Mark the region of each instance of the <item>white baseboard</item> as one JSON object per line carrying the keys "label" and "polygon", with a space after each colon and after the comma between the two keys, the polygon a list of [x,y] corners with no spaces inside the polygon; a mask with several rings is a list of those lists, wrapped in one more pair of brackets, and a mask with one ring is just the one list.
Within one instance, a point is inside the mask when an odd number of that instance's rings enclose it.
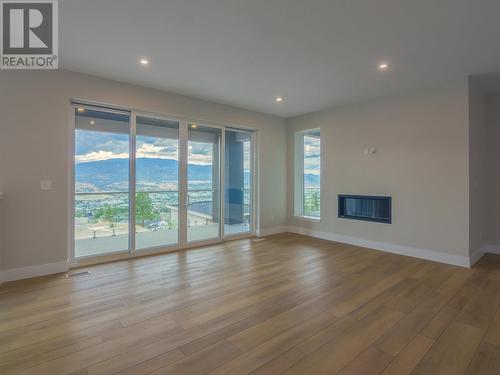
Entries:
{"label": "white baseboard", "polygon": [[69,270],[69,265],[67,261],[62,261],[60,262],[31,266],[0,271],[0,283],[5,282],[18,280],[47,275],[65,272]]}
{"label": "white baseboard", "polygon": [[485,251],[483,251],[483,247],[481,247],[481,248],[477,250],[470,256],[469,267],[471,267],[481,259],[481,258],[485,253]]}
{"label": "white baseboard", "polygon": [[288,231],[294,233],[301,234],[317,238],[354,245],[397,254],[433,261],[454,265],[465,267],[471,267],[470,257],[438,252],[431,250],[421,249],[397,244],[385,243],[363,239],[342,235],[316,231],[298,227],[288,227]]}
{"label": "white baseboard", "polygon": [[484,245],[483,245],[480,250],[483,254],[485,253],[500,254],[500,245],[488,244]]}
{"label": "white baseboard", "polygon": [[[469,267],[473,265],[486,253],[500,254],[500,245],[484,245],[470,257],[456,255],[400,245],[367,240],[348,236],[316,231],[298,227],[292,227],[281,226],[257,230],[257,236],[262,237],[286,232],[290,232],[327,240],[349,244],[402,255],[408,256],[460,266]],[[51,263],[0,271],[0,283],[5,282],[59,273],[67,272],[70,264],[66,261]]]}
{"label": "white baseboard", "polygon": [[273,227],[269,228],[259,229],[255,232],[258,237],[262,237],[277,234],[287,232],[287,229],[289,229],[285,226],[281,226],[279,227]]}
{"label": "white baseboard", "polygon": [[472,267],[481,257],[487,253],[496,254],[500,254],[500,245],[488,244],[484,244],[486,245],[481,246],[481,248],[477,250],[471,255],[470,260],[470,266]]}

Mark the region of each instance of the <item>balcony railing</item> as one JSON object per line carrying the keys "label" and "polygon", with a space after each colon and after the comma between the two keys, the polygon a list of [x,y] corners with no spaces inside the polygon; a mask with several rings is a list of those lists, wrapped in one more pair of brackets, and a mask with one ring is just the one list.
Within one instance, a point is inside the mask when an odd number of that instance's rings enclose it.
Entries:
{"label": "balcony railing", "polygon": [[[96,197],[103,196],[117,197],[121,197],[125,198],[128,205],[129,192],[115,191],[104,191],[100,192],[75,192],[75,201],[79,201],[88,200],[84,197],[95,197],[94,201]],[[190,197],[190,203],[212,202],[213,189],[189,189],[188,194]],[[179,198],[179,190],[137,190],[136,195],[140,193],[145,193],[151,196],[160,195],[165,195],[171,206],[172,205],[178,205]],[[243,189],[244,206],[248,207],[250,200],[250,189]]]}
{"label": "balcony railing", "polygon": [[[96,255],[117,251],[127,251],[129,247],[129,192],[117,191],[103,191],[99,192],[75,192],[75,216],[74,227],[75,253],[77,257]],[[136,192],[135,237],[135,245],[136,249],[150,248],[175,244],[178,240],[179,198],[179,190],[147,190],[141,189]],[[212,210],[213,191],[209,189],[189,189],[190,203],[187,212],[188,240],[193,241],[218,237],[220,221],[213,217],[218,217]],[[244,192],[245,201],[243,221],[238,223],[224,226],[226,233],[240,233],[249,230],[250,226],[249,204],[250,200],[250,192],[247,188]]]}
{"label": "balcony railing", "polygon": [[[101,192],[75,192],[75,221],[81,224],[101,222],[116,223],[113,233],[118,231],[119,223],[128,223],[129,217],[129,193],[118,191],[105,191]],[[158,222],[163,222],[170,226],[177,226],[177,217],[172,217],[172,211],[176,211],[179,205],[179,190],[137,190],[136,195],[136,222],[145,225],[158,225]],[[200,219],[212,221],[212,213],[213,189],[189,189],[189,201],[188,216],[196,217],[199,213]],[[250,189],[244,189],[244,216],[248,217],[250,208]],[[145,198],[139,199],[141,193],[148,194]]]}

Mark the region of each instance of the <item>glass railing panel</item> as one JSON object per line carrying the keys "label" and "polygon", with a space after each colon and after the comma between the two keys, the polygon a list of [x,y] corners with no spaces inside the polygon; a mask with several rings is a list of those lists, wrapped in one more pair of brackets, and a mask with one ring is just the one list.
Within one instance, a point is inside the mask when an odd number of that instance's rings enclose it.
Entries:
{"label": "glass railing panel", "polygon": [[75,224],[74,228],[75,248],[75,253],[76,257],[84,257],[88,256],[101,255],[112,252],[123,251],[128,251],[129,241],[129,194],[122,192],[100,192],[96,193],[75,193]]}

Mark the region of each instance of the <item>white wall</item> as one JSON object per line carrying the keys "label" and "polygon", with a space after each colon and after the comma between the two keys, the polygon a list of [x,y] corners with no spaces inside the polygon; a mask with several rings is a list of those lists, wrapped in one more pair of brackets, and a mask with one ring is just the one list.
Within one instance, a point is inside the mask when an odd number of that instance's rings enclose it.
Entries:
{"label": "white wall", "polygon": [[486,96],[486,119],[487,135],[486,150],[487,154],[486,161],[486,195],[487,203],[486,208],[486,237],[484,241],[486,245],[493,245],[491,250],[498,252],[500,249],[500,201],[499,197],[500,187],[500,94],[494,94]]}
{"label": "white wall", "polygon": [[479,251],[483,247],[485,238],[486,212],[486,176],[485,172],[486,168],[486,135],[485,102],[485,96],[479,84],[473,78],[469,78],[468,85],[469,150],[469,225],[470,229],[469,248],[469,255],[471,256]]}
{"label": "white wall", "polygon": [[[465,80],[433,88],[317,112],[288,120],[288,148],[289,186],[293,186],[293,135],[298,130],[320,127],[322,140],[322,219],[318,224],[293,217],[293,198],[291,188],[288,195],[288,225],[294,230],[304,233],[315,233],[327,238],[344,240],[403,253],[452,262],[458,264],[466,264],[469,256],[468,219],[468,110],[467,85]],[[342,219],[337,218],[337,195],[341,194],[388,195],[393,196],[393,225]],[[364,147],[376,147],[377,151],[373,157],[363,155]]]}
{"label": "white wall", "polygon": [[[284,225],[286,221],[286,134],[285,121],[279,118],[190,98],[66,71],[0,71],[0,190],[7,194],[3,202],[4,216],[4,243],[3,270],[65,262],[68,255],[68,192],[70,188],[69,127],[69,98],[76,98],[102,102],[155,112],[185,116],[223,123],[252,127],[259,130],[260,162],[260,229]],[[41,179],[53,180],[55,188],[51,191],[40,192],[39,185]]]}

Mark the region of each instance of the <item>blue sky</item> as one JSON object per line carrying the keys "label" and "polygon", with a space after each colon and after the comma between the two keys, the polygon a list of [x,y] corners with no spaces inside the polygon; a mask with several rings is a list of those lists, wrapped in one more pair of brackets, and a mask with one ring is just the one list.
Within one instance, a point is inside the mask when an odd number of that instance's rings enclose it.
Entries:
{"label": "blue sky", "polygon": [[320,175],[320,139],[316,137],[310,137],[304,134],[304,173],[309,174],[315,174]]}

